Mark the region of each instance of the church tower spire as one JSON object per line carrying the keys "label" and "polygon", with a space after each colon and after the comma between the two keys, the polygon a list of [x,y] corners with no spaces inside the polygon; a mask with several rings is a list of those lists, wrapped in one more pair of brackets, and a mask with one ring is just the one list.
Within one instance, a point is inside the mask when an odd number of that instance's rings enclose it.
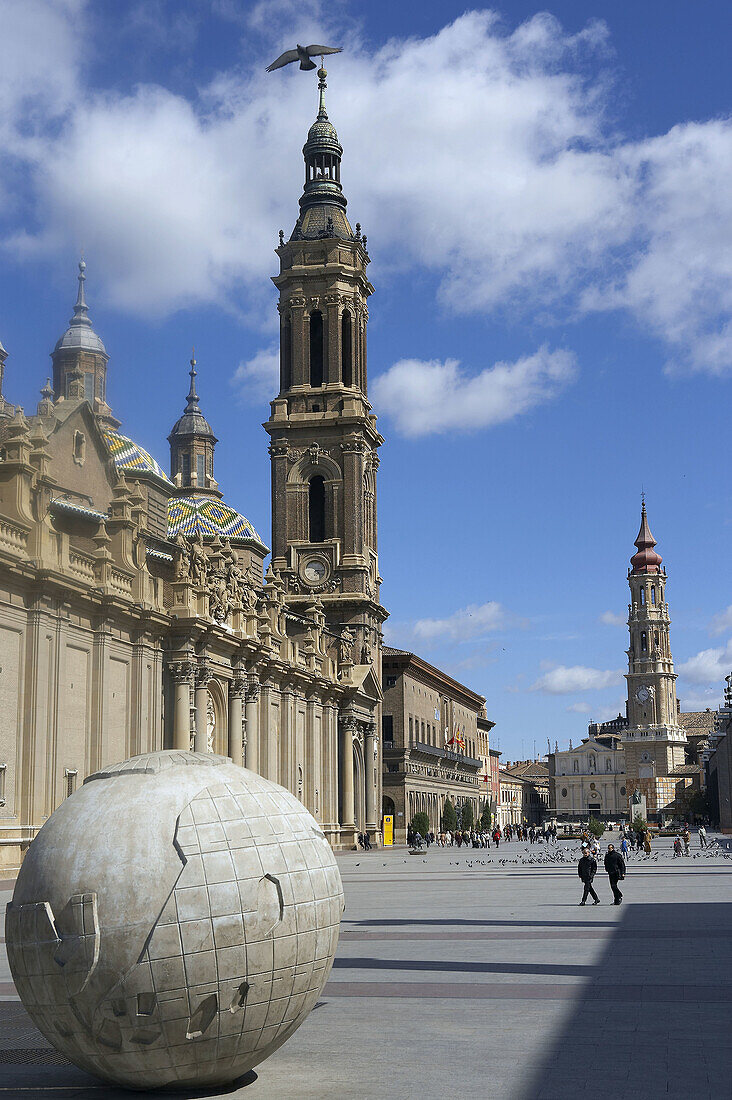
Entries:
{"label": "church tower spire", "polygon": [[662,816],[664,808],[674,800],[676,779],[672,778],[674,770],[684,764],[686,736],[679,720],[675,682],[676,678],[670,646],[670,617],[665,595],[667,576],[650,530],[645,503],[643,499],[640,528],[635,544],[637,551],[631,558],[628,579],[631,596],[628,622],[630,641],[628,652],[628,698],[627,707],[628,727],[623,733],[629,794],[645,800],[646,815]]}
{"label": "church tower spire", "polygon": [[190,383],[186,406],[182,415],[174,425],[168,438],[171,451],[171,478],[179,488],[191,488],[218,497],[222,496],[214,479],[214,451],[217,440],[211,427],[201,410],[196,388],[197,364],[194,351],[190,361]]}
{"label": "church tower spire", "polygon": [[107,366],[109,358],[102,340],[94,330],[89,314],[85,291],[86,273],[86,264],[82,258],[79,263],[77,296],[68,328],[57,342],[51,355],[53,366],[53,388],[55,401],[66,400],[87,400],[100,421],[107,426],[116,429],[121,423],[114,417],[106,399]]}

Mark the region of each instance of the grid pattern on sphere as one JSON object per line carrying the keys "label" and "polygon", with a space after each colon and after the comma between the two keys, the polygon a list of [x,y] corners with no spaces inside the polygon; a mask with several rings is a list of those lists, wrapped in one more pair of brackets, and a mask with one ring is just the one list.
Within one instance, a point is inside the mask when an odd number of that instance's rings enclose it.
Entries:
{"label": "grid pattern on sphere", "polygon": [[25,934],[9,936],[13,971],[22,1000],[40,1030],[84,1069],[137,1089],[234,1080],[267,1057],[293,1033],[316,1003],[331,970],[344,902],[340,876],[328,841],[309,813],[292,794],[251,772],[243,778],[214,776],[178,816],[170,856],[183,866],[146,938],[143,952],[113,987],[96,991],[91,1017],[80,1027],[85,1011],[73,1007],[88,974],[99,933],[95,894],[76,895],[70,902],[76,914],[73,958],[59,971],[57,954],[60,943],[48,903],[20,907],[16,914],[32,924]]}
{"label": "grid pattern on sphere", "polygon": [[152,473],[167,483],[172,484],[157,461],[143,448],[130,439],[110,429],[102,429],[102,433],[118,469],[125,470]]}
{"label": "grid pattern on sphere", "polygon": [[198,534],[205,538],[220,536],[233,538],[261,540],[250,522],[223,502],[211,497],[182,496],[170,498],[168,505],[168,538],[172,539],[181,534],[188,538]]}
{"label": "grid pattern on sphere", "polygon": [[[317,1000],[329,974],[336,948],[343,901],[340,879],[328,842],[305,809],[288,791],[274,790],[266,780],[241,783],[229,779],[200,793],[179,817],[175,843],[187,863],[155,927],[140,965],[160,1006],[170,1072],[182,1083],[192,1076],[186,1067],[207,1058],[218,1063],[245,1060],[250,1064],[252,1055],[266,1056],[295,1030]],[[196,1041],[186,1038],[189,1021],[212,994],[218,999],[217,1015]],[[139,1073],[140,1085],[150,1081],[147,1070]]]}

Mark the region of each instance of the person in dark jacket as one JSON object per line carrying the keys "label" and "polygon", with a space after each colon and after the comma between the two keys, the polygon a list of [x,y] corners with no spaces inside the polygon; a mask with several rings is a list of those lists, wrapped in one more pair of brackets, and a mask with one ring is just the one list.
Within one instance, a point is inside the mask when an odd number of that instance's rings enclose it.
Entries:
{"label": "person in dark jacket", "polygon": [[613,845],[609,843],[607,852],[604,859],[604,865],[605,869],[608,874],[615,905],[621,904],[623,896],[618,887],[618,881],[624,879],[626,871],[626,864],[620,852],[616,851]]}
{"label": "person in dark jacket", "polygon": [[585,905],[589,894],[594,898],[593,904],[599,904],[599,899],[592,885],[594,877],[597,871],[597,863],[587,849],[583,849],[583,854],[578,864],[578,874],[584,886],[583,896],[580,905]]}

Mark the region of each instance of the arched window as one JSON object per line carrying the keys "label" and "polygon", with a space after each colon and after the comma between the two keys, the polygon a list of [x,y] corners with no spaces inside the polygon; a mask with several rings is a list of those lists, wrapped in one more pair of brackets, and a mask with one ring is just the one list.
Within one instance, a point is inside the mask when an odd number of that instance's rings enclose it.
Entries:
{"label": "arched window", "polygon": [[310,386],[323,386],[323,366],[324,360],[323,337],[323,319],[322,314],[318,309],[310,313]]}
{"label": "arched window", "polygon": [[341,323],[341,344],[342,376],[343,384],[349,387],[353,385],[353,346],[351,313],[347,310],[343,311]]}
{"label": "arched window", "polygon": [[579,762],[576,758],[573,762],[573,772],[578,774],[579,770]]}
{"label": "arched window", "polygon": [[282,390],[286,390],[290,388],[292,384],[292,363],[291,322],[289,316],[284,320],[282,332],[281,361],[281,386]]}
{"label": "arched window", "polygon": [[325,538],[325,484],[322,476],[316,475],[309,481],[309,542],[323,542]]}
{"label": "arched window", "polygon": [[655,585],[651,585],[651,602],[654,607],[656,604],[656,590]]}
{"label": "arched window", "polygon": [[644,630],[641,634],[641,652],[647,652],[647,635]]}
{"label": "arched window", "polygon": [[645,606],[645,589],[641,587],[640,592],[640,602],[641,606]]}

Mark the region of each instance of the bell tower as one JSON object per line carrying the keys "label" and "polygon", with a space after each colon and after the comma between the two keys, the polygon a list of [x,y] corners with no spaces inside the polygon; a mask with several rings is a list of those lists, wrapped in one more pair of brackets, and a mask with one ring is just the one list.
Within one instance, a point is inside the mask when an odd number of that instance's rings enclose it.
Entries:
{"label": "bell tower", "polygon": [[353,231],[346,213],[347,202],[340,182],[342,149],[325,107],[326,71],[319,69],[319,109],[304,146],[305,180],[298,219],[288,241],[280,231],[280,272],[273,280],[279,291],[280,337],[280,387],[265,428],[271,438],[272,490],[272,566],[284,583],[289,606],[309,608],[315,595],[322,601],[329,628],[335,633],[350,632],[354,665],[373,664],[379,676],[380,626],[387,614],[380,605],[377,536],[376,486],[380,437],[367,395],[366,331],[368,316],[367,301],[373,291],[367,273],[369,258],[359,224]]}
{"label": "bell tower", "polygon": [[666,594],[667,577],[648,523],[645,502],[643,500],[639,533],[635,543],[637,551],[631,558],[628,579],[631,595],[628,624],[630,636],[627,673],[628,695],[627,709],[628,725],[623,736],[632,817],[634,793],[637,807],[644,798],[648,817],[662,816],[663,809],[674,801],[677,778],[673,776],[675,769],[684,764],[686,736],[679,721],[675,682],[676,678],[670,647],[670,620]]}

